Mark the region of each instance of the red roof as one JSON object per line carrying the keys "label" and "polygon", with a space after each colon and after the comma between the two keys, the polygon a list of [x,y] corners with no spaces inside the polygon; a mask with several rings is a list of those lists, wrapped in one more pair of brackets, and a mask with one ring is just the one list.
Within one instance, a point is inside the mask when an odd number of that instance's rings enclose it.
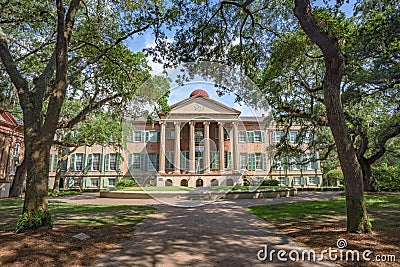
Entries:
{"label": "red roof", "polygon": [[204,90],[202,89],[197,89],[193,91],[190,95],[190,97],[192,97],[197,95],[201,95],[205,97],[209,97],[208,93]]}
{"label": "red roof", "polygon": [[21,125],[5,108],[0,107],[0,121],[16,126],[17,126]]}

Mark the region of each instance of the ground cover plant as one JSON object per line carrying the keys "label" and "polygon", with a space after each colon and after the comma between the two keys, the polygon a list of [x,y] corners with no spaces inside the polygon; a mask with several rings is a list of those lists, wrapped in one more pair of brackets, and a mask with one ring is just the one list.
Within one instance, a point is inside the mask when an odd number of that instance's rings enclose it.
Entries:
{"label": "ground cover plant", "polygon": [[[156,208],[144,206],[112,205],[88,205],[54,202],[48,203],[53,215],[54,224],[52,232],[47,228],[42,228],[24,233],[16,234],[14,230],[22,209],[23,201],[19,199],[5,199],[0,201],[0,242],[5,245],[0,247],[0,266],[86,266],[91,264],[98,255],[116,247],[121,243],[129,239],[135,225],[143,220],[150,214],[154,212]],[[92,238],[85,240],[78,240],[72,236],[83,232]]]}
{"label": "ground cover plant", "polygon": [[368,211],[370,215],[374,230],[371,235],[346,233],[346,206],[344,198],[339,198],[324,200],[272,205],[253,206],[247,209],[252,213],[274,224],[280,231],[309,246],[319,253],[324,249],[328,249],[328,247],[337,248],[336,243],[338,239],[342,238],[346,239],[348,245],[345,249],[363,251],[367,249],[373,251],[371,259],[377,255],[395,255],[397,262],[379,262],[375,261],[365,262],[360,262],[342,261],[338,263],[344,266],[399,266],[400,254],[400,239],[398,234],[400,231],[400,223],[398,219],[400,214],[400,194],[370,194],[365,197]]}

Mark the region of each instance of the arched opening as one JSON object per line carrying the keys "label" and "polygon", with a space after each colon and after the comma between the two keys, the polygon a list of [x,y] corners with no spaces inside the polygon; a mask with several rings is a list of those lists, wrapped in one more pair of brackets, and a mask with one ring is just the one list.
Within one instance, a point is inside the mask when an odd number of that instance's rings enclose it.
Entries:
{"label": "arched opening", "polygon": [[197,179],[196,182],[196,187],[202,187],[203,185],[203,180],[201,179]]}
{"label": "arched opening", "polygon": [[230,179],[230,178],[226,180],[226,186],[233,186],[234,184],[233,179]]}
{"label": "arched opening", "polygon": [[173,184],[171,179],[167,179],[165,182],[165,186],[172,186]]}
{"label": "arched opening", "polygon": [[188,186],[188,182],[187,179],[182,179],[180,183],[180,187],[181,186],[187,187]]}
{"label": "arched opening", "polygon": [[211,186],[218,186],[219,184],[218,180],[216,179],[212,179],[211,182]]}

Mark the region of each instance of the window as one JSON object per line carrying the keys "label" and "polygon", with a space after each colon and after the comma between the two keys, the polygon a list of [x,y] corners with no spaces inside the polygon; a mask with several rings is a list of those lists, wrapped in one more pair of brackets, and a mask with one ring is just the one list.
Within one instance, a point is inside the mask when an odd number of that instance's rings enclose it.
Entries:
{"label": "window", "polygon": [[224,140],[230,140],[230,133],[231,129],[229,128],[225,128],[224,131]]}
{"label": "window", "polygon": [[319,183],[319,177],[308,177],[307,180],[307,184],[310,185],[318,185]]}
{"label": "window", "polygon": [[298,164],[297,163],[297,159],[295,158],[290,158],[290,169],[293,170],[298,170],[300,169]]}
{"label": "window", "polygon": [[91,170],[96,171],[100,171],[100,156],[102,155],[98,154],[92,154],[92,166]]}
{"label": "window", "polygon": [[275,170],[283,170],[283,165],[282,158],[276,158],[274,161],[273,166]]}
{"label": "window", "polygon": [[259,131],[255,131],[254,134],[254,142],[263,142],[262,134],[263,133]]}
{"label": "window", "polygon": [[134,131],[133,134],[133,140],[131,141],[136,142],[141,142],[142,140],[142,131]]}
{"label": "window", "polygon": [[210,162],[211,162],[210,168],[213,170],[218,170],[219,168],[219,152],[217,151],[211,151],[211,158]]}
{"label": "window", "polygon": [[140,162],[140,154],[136,153],[137,154],[129,154],[128,157],[128,167],[130,171],[140,171],[141,167]]}
{"label": "window", "polygon": [[11,175],[14,175],[16,171],[17,166],[19,162],[20,150],[21,144],[17,142],[15,145],[12,160],[11,171]]}
{"label": "window", "polygon": [[238,139],[240,139],[237,141],[242,142],[246,142],[247,140],[246,132],[241,131],[240,133],[239,131],[239,137]]}
{"label": "window", "polygon": [[247,169],[247,154],[245,153],[240,153],[240,169],[245,170],[243,169]]}
{"label": "window", "polygon": [[80,187],[81,185],[81,179],[73,179],[73,187]]}
{"label": "window", "polygon": [[247,142],[254,142],[254,133],[252,130],[251,132],[247,132]]}
{"label": "window", "polygon": [[281,139],[284,134],[282,131],[274,131],[272,134],[272,142],[276,143],[280,142]]}
{"label": "window", "polygon": [[167,139],[175,139],[175,130],[173,129],[166,129],[167,135]]}
{"label": "window", "polygon": [[109,170],[115,170],[113,171],[117,170],[117,154],[113,153],[115,154],[110,154],[109,163]]}
{"label": "window", "polygon": [[167,151],[166,154],[166,162],[165,160],[166,165],[165,168],[168,169],[174,169],[174,151]]}
{"label": "window", "polygon": [[204,138],[203,137],[203,133],[202,129],[196,129],[195,134],[195,144],[198,145],[199,145]]}
{"label": "window", "polygon": [[180,168],[183,170],[188,170],[189,168],[189,151],[181,151],[180,160]]}
{"label": "window", "polygon": [[229,151],[224,151],[224,168],[227,169],[231,169],[232,164],[231,159],[231,152]]}
{"label": "window", "polygon": [[309,161],[307,165],[307,169],[310,170],[318,170],[318,160],[317,162],[318,155],[315,153],[307,153],[306,155],[307,161]]}
{"label": "window", "polygon": [[108,186],[112,187],[116,185],[116,179],[108,179]]}
{"label": "window", "polygon": [[258,171],[259,170],[263,169],[262,162],[262,157],[261,153],[256,153],[255,156],[255,167]]}
{"label": "window", "polygon": [[99,187],[99,179],[97,178],[93,178],[92,177],[91,182],[92,187]]}
{"label": "window", "polygon": [[311,142],[313,140],[313,136],[312,132],[308,131],[308,133],[307,131],[305,137],[304,142],[307,143]]}
{"label": "window", "polygon": [[158,170],[158,154],[154,153],[149,153],[148,156],[149,160],[148,165],[148,170],[155,171],[153,170]]}
{"label": "window", "polygon": [[119,155],[120,154],[116,153],[105,154],[105,171],[119,171]]}
{"label": "window", "polygon": [[84,162],[84,154],[79,153],[81,154],[76,154],[75,161],[75,171],[81,171],[83,170]]}
{"label": "window", "polygon": [[289,134],[289,142],[294,143],[296,142],[298,133],[297,131],[290,131]]}
{"label": "window", "polygon": [[293,180],[293,185],[301,185],[301,178],[303,177],[294,177]]}
{"label": "window", "polygon": [[155,131],[150,131],[147,139],[148,142],[159,142],[159,132]]}
{"label": "window", "polygon": [[275,179],[278,180],[280,185],[289,185],[290,179],[289,181],[289,177],[279,177]]}

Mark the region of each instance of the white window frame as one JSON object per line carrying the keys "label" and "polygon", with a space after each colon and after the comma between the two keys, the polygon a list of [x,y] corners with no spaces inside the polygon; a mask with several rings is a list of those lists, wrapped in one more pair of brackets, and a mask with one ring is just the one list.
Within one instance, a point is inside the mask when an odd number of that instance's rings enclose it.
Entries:
{"label": "white window frame", "polygon": [[298,135],[298,131],[289,131],[289,142],[291,143],[295,143]]}
{"label": "white window frame", "polygon": [[258,142],[256,143],[262,142],[262,132],[260,131],[254,131],[254,142]]}

